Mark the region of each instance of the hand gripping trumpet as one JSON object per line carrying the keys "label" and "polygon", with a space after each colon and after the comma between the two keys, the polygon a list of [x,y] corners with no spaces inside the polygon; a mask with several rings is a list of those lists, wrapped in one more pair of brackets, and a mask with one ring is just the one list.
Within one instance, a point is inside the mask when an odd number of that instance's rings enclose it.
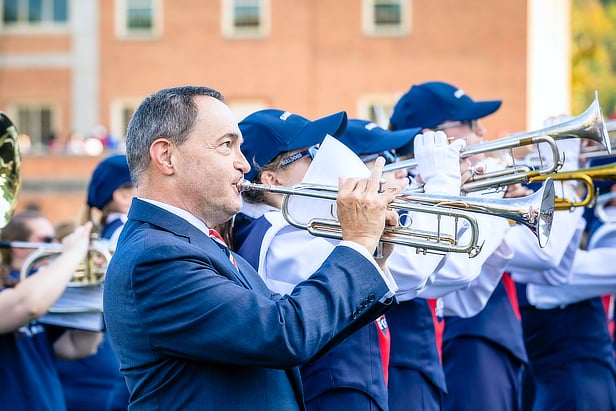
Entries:
{"label": "hand gripping trumpet", "polygon": [[[414,230],[412,224],[393,227],[386,227],[381,238],[382,242],[404,245],[414,247],[420,252],[445,253],[449,252],[468,253],[470,257],[476,256],[482,247],[478,243],[478,224],[472,213],[481,213],[506,218],[526,226],[535,234],[541,247],[545,246],[549,237],[554,209],[554,188],[552,180],[548,179],[540,190],[527,197],[507,199],[483,199],[479,198],[408,193],[402,192],[390,203],[389,208],[407,213],[412,212],[423,213],[435,215],[438,220],[436,232]],[[289,201],[294,195],[335,201],[337,197],[337,188],[329,186],[309,185],[297,185],[292,187],[276,186],[253,183],[243,180],[238,185],[239,191],[256,190],[284,194],[282,213],[289,224],[298,228],[308,230],[312,235],[342,240],[342,230],[339,222],[334,216],[330,219],[318,218],[311,219],[306,223],[300,223],[289,213]],[[465,220],[471,231],[470,240],[465,244],[460,244],[457,238],[440,233],[440,222],[442,217],[455,217],[457,233],[457,219]]]}

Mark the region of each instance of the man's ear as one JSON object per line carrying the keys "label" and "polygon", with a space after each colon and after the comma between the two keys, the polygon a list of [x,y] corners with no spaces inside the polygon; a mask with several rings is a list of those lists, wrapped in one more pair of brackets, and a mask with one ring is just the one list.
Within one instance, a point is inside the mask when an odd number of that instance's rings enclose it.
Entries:
{"label": "man's ear", "polygon": [[270,185],[280,185],[280,181],[278,179],[277,173],[273,171],[262,171],[260,179],[261,184]]}
{"label": "man's ear", "polygon": [[151,162],[165,175],[172,175],[174,172],[174,168],[172,158],[174,147],[168,139],[164,138],[159,138],[152,143],[150,147],[150,154]]}

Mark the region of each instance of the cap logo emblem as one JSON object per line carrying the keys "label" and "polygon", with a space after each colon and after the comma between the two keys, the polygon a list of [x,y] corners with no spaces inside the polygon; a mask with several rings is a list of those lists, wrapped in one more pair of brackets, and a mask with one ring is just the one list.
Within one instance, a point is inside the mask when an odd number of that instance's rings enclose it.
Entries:
{"label": "cap logo emblem", "polygon": [[463,96],[465,95],[465,94],[464,90],[460,89],[458,89],[454,92],[454,96],[459,99]]}
{"label": "cap logo emblem", "polygon": [[282,114],[281,114],[279,118],[284,121],[285,121],[293,114],[287,111],[286,111]]}
{"label": "cap logo emblem", "polygon": [[373,130],[373,129],[378,127],[378,125],[372,122],[370,123],[369,123],[365,125],[365,129],[370,130],[368,131]]}

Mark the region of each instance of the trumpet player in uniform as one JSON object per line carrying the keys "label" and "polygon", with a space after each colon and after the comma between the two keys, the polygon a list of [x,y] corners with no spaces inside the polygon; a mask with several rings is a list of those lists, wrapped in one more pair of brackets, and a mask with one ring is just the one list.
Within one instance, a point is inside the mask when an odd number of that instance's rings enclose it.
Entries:
{"label": "trumpet player in uniform", "polygon": [[[283,199],[281,194],[248,191],[243,194],[244,205],[241,212],[235,217],[233,241],[239,253],[253,266],[271,289],[282,294],[288,294],[322,263],[338,242],[311,235],[288,224],[280,211]],[[374,322],[366,325],[321,357],[301,366],[303,392],[307,410],[330,410],[341,409],[366,410],[387,410],[386,374],[389,346],[387,324],[382,316]],[[347,113],[341,112],[311,121],[300,115],[275,109],[265,109],[249,115],[238,124],[244,138],[242,151],[253,167],[244,178],[261,184],[291,186],[300,183],[309,167],[319,145],[328,134],[335,137],[343,133],[347,125]],[[391,136],[379,145],[388,150],[392,143],[401,145],[415,137],[412,132]],[[384,270],[384,259],[380,259],[381,266]]]}
{"label": "trumpet player in uniform", "polygon": [[[54,363],[54,357],[73,359],[84,357],[95,353],[101,338],[100,333],[46,326],[37,321],[59,298],[79,265],[85,259],[89,244],[89,235],[92,227],[91,222],[79,227],[63,240],[63,250],[57,257],[19,282],[19,278],[25,258],[34,250],[30,248],[2,248],[2,258],[0,284],[0,366],[0,409],[61,411],[66,409],[64,395]],[[0,239],[8,242],[17,241],[37,243],[54,242],[55,236],[52,224],[37,211],[25,211],[15,214],[0,233]]]}
{"label": "trumpet player in uniform", "polygon": [[[471,286],[466,293],[453,298],[445,296],[440,301],[445,312],[442,354],[448,394],[445,399],[445,410],[486,410],[490,409],[515,410],[521,408],[521,389],[522,375],[527,359],[519,316],[515,286],[509,273],[503,273],[500,281],[480,281],[485,287]],[[445,131],[452,139],[464,139],[469,146],[480,144],[486,134],[486,129],[481,125],[480,120],[496,111],[501,105],[501,100],[475,101],[460,88],[444,82],[434,81],[414,85],[396,104],[390,122],[391,129],[418,127]],[[505,237],[506,244],[514,253],[507,265],[507,271],[516,271],[521,277],[533,266],[533,281],[566,281],[562,276],[555,279],[538,275],[551,268],[558,267],[566,251],[581,233],[576,222],[579,217],[573,216],[569,222],[563,214],[565,221],[554,223],[550,241],[545,249],[539,249],[536,240],[525,227],[517,226],[511,228]],[[475,170],[492,171],[500,166],[491,157],[471,158]],[[505,196],[516,197],[531,193],[519,185],[509,186]],[[489,297],[486,305],[479,313],[468,308],[480,297]],[[490,387],[490,389],[469,389],[469,384],[475,387]],[[483,192],[472,195],[496,195]]]}
{"label": "trumpet player in uniform", "polygon": [[[120,363],[112,348],[108,334],[103,332],[103,340],[95,355],[75,361],[58,360],[56,363],[66,398],[68,411],[88,410],[93,411],[119,411],[128,409],[129,393],[120,370]],[[97,165],[92,174],[87,191],[88,220],[92,219],[92,207],[100,212],[100,238],[113,250],[127,217],[128,210],[136,191],[131,179],[126,156],[122,154],[116,154],[105,158]]]}

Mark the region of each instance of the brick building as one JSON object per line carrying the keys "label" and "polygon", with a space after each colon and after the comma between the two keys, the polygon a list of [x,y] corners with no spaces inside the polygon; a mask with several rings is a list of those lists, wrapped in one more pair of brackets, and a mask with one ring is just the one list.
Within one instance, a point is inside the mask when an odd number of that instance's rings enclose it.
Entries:
{"label": "brick building", "polygon": [[105,128],[121,142],[130,114],[143,97],[163,87],[186,84],[203,84],[221,90],[238,118],[263,107],[277,107],[314,117],[346,109],[351,117],[372,118],[383,123],[396,99],[414,83],[439,79],[461,86],[477,99],[502,98],[504,106],[485,122],[492,136],[539,127],[542,118],[569,110],[569,2],[560,0],[515,0],[495,3],[479,0],[141,0],[0,0],[0,110],[7,113],[31,142],[31,148],[24,146],[23,185],[18,208],[37,202],[54,223],[73,217],[83,202],[88,176],[101,155],[86,156],[76,144]]}

